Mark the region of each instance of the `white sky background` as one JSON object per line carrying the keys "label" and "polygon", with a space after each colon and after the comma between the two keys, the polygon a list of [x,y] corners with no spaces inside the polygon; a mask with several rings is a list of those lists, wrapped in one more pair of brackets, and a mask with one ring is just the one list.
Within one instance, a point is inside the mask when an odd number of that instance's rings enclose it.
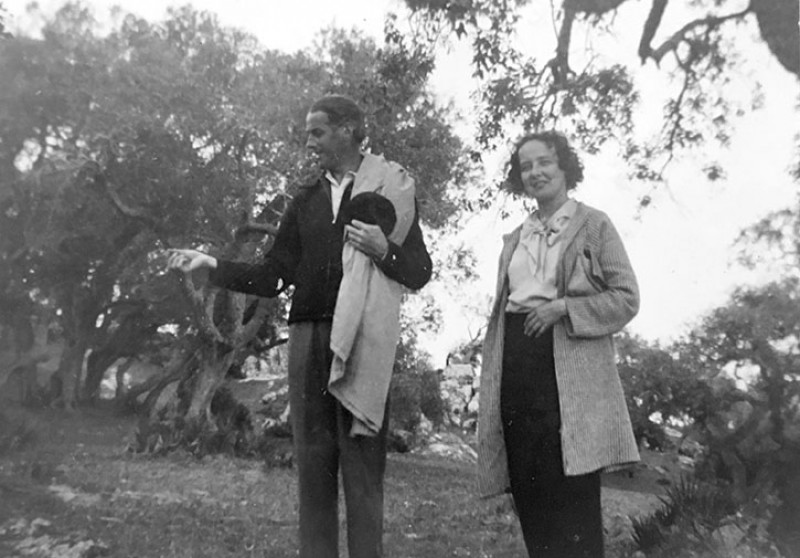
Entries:
{"label": "white sky background", "polygon": [[[638,201],[647,187],[631,182],[613,149],[598,157],[584,159],[587,175],[574,196],[607,212],[620,230],[640,281],[643,307],[629,329],[649,339],[667,342],[683,334],[704,313],[724,303],[735,285],[762,282],[770,278],[761,272],[747,272],[735,264],[732,244],[740,230],[774,210],[785,208],[796,202],[797,189],[787,171],[794,158],[793,135],[800,130],[797,106],[799,83],[768,54],[765,46],[756,41],[745,50],[751,75],[730,86],[745,97],[755,76],[764,84],[765,107],[739,120],[729,149],[719,150],[711,144],[705,149],[717,151],[728,177],[715,183],[706,182],[700,161],[687,156],[673,162],[666,186],[652,192],[653,201],[647,209],[638,213]],[[258,37],[264,46],[291,52],[311,46],[319,30],[332,25],[345,28],[358,28],[381,42],[386,11],[404,12],[400,0],[191,0],[196,8],[216,12],[223,24],[244,29]],[[444,286],[429,285],[438,300],[448,300],[442,336],[423,345],[433,354],[435,366],[442,366],[448,350],[483,325],[473,308],[484,308],[493,290],[501,237],[525,217],[512,200],[499,201],[496,207],[465,220],[466,228],[451,241],[475,247],[481,279],[475,290],[452,297]],[[625,57],[642,79],[636,80],[644,103],[637,115],[637,127],[657,126],[662,92],[668,90],[667,74],[650,65],[639,68],[635,50],[649,2],[635,2],[620,11],[618,22],[631,18],[624,35],[595,40],[595,46]],[[459,128],[469,136],[472,110],[469,95],[474,89],[467,48],[458,46],[440,55],[432,85],[443,100],[452,100],[467,117]],[[187,3],[155,0],[90,0],[99,18],[114,4],[153,21],[163,18],[167,6]],[[550,55],[555,32],[547,9],[545,18],[525,26],[519,43]],[[2,0],[9,14],[8,27],[27,26],[25,0]],[[685,21],[671,3],[660,28],[661,36],[677,29]],[[504,154],[487,157],[486,180],[494,181]],[[43,0],[38,3],[48,13],[62,2]],[[514,214],[509,220],[500,219],[501,206]],[[573,57],[583,35],[574,32]],[[743,36],[756,36],[755,26],[745,27]]]}

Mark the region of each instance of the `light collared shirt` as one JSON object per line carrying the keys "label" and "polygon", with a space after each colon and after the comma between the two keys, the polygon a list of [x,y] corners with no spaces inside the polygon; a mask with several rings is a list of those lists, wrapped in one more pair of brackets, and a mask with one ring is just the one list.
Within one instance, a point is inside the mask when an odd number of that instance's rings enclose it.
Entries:
{"label": "light collared shirt", "polygon": [[554,300],[557,296],[556,277],[557,267],[561,249],[563,233],[577,208],[577,202],[570,199],[559,208],[546,222],[542,222],[538,210],[530,215],[522,225],[520,240],[514,252],[508,269],[509,287],[509,294],[506,312],[527,312],[548,301]]}
{"label": "light collared shirt", "polygon": [[343,177],[341,182],[337,182],[331,171],[326,171],[325,177],[327,178],[331,186],[331,198],[333,214],[332,217],[332,222],[336,221],[341,203],[346,187],[354,181],[355,177],[355,173],[352,171],[347,172]]}

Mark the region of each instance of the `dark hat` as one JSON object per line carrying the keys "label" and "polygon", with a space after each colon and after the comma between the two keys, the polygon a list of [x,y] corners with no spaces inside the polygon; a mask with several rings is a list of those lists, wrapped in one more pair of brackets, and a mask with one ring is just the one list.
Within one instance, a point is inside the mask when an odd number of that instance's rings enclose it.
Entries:
{"label": "dark hat", "polygon": [[364,192],[356,195],[344,206],[342,218],[344,223],[350,223],[353,219],[372,225],[378,225],[386,236],[390,234],[394,228],[396,223],[396,215],[393,204],[388,199],[381,195],[374,192]]}

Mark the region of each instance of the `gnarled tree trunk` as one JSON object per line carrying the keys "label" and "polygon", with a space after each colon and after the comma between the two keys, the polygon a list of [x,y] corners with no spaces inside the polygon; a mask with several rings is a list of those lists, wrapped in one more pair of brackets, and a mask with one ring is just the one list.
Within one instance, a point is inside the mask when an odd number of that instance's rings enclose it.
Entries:
{"label": "gnarled tree trunk", "polygon": [[80,384],[84,357],[88,349],[88,339],[84,336],[77,336],[68,341],[62,354],[58,369],[55,374],[54,380],[60,383],[60,392],[56,399],[52,402],[53,407],[60,404],[66,410],[70,411],[75,409],[77,400],[77,394]]}
{"label": "gnarled tree trunk", "polygon": [[213,430],[214,424],[211,414],[211,402],[214,395],[223,382],[227,371],[230,367],[234,360],[236,351],[221,345],[217,344],[210,346],[204,346],[199,353],[199,363],[196,371],[192,374],[187,383],[192,387],[188,395],[188,406],[184,416],[186,423],[192,425],[206,425]]}
{"label": "gnarled tree trunk", "polygon": [[[182,351],[183,357],[175,359],[161,380],[150,392],[145,402],[146,413],[140,422],[139,435],[141,451],[149,451],[169,445],[192,442],[198,433],[216,432],[218,427],[211,411],[211,404],[228,371],[244,347],[256,336],[269,308],[267,301],[249,299],[246,295],[210,288],[196,286],[191,275],[179,275],[184,292],[190,300],[197,333],[192,340],[190,350]],[[165,403],[162,392],[176,380],[179,386]],[[132,390],[126,399],[140,395]],[[161,443],[159,438],[167,437],[170,441]]]}

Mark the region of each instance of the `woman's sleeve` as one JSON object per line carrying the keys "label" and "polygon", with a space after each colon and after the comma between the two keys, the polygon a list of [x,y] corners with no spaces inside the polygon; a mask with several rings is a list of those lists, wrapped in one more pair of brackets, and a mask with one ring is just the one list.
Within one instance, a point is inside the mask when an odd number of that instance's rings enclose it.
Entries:
{"label": "woman's sleeve", "polygon": [[600,225],[599,238],[599,248],[596,258],[605,285],[602,291],[591,295],[572,297],[565,297],[567,312],[567,333],[575,337],[599,337],[619,332],[639,311],[639,290],[636,278],[620,236],[611,222],[606,218]]}
{"label": "woman's sleeve", "polygon": [[290,203],[279,227],[273,246],[261,262],[257,264],[224,260],[218,260],[217,268],[211,271],[209,279],[213,285],[230,290],[265,297],[275,297],[294,282],[295,271],[299,263],[300,251],[299,233],[297,219],[297,211],[294,203]]}

